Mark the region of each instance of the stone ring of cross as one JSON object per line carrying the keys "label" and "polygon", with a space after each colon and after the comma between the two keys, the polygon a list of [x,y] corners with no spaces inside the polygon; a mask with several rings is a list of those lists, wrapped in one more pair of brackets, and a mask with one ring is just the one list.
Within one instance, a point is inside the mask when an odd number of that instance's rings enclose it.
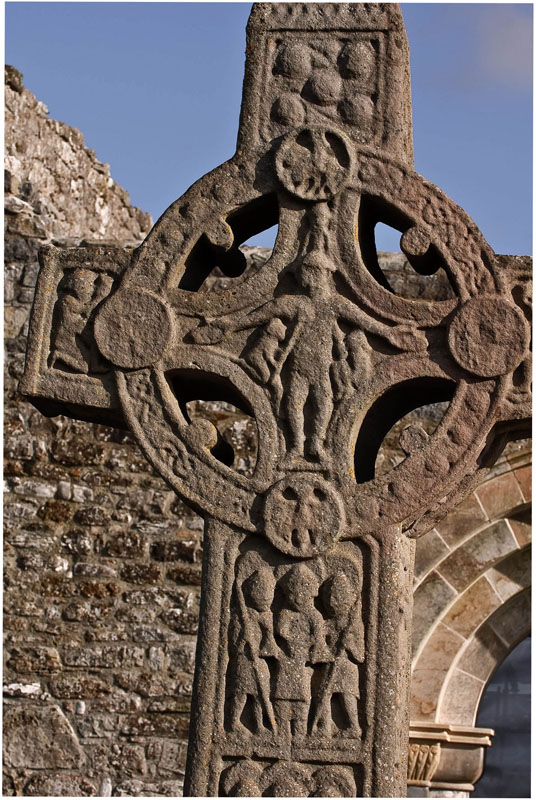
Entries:
{"label": "stone ring of cross", "polygon": [[[201,610],[184,796],[352,796],[400,797],[405,791],[413,537],[425,533],[473,488],[511,435],[530,417],[528,274],[514,257],[496,256],[465,212],[413,170],[408,50],[400,8],[394,3],[255,3],[248,25],[246,72],[236,155],[201,179],[166,211],[131,258],[122,250],[45,251],[34,308],[23,391],[45,410],[128,427],[159,474],[205,518]],[[441,271],[449,290],[441,300],[418,299],[390,284],[376,252],[376,225],[397,229],[408,266],[422,278]],[[206,401],[232,404],[257,430],[256,460],[248,472],[235,463],[214,423],[196,413]],[[267,263],[248,266],[240,245],[277,224],[277,239]],[[420,426],[418,408],[434,404],[436,428]],[[381,462],[397,435],[399,460]]]}
{"label": "stone ring of cross", "polygon": [[[117,366],[116,377],[124,414],[144,451],[161,474],[196,507],[244,530],[256,530],[261,498],[290,471],[325,477],[344,501],[345,512],[363,531],[380,535],[385,526],[437,515],[450,485],[471,474],[487,434],[512,386],[512,373],[528,355],[529,327],[494,264],[494,254],[468,216],[439,190],[402,163],[351,142],[342,132],[313,130],[290,132],[257,158],[257,172],[251,170],[251,156],[235,158],[208,174],[167,210],[138,252],[118,291],[104,305],[95,322],[95,337],[103,355]],[[193,383],[205,385],[250,413],[256,421],[259,440],[257,463],[250,479],[214,458],[215,430],[209,422],[189,422],[181,392]],[[371,226],[383,218],[401,230],[401,248],[417,270],[427,273],[443,267],[455,291],[454,298],[435,302],[400,298],[382,284],[375,248],[371,247]],[[259,269],[224,292],[198,292],[208,265],[203,260],[229,253],[260,227],[267,227],[276,219],[280,229],[270,260]],[[375,462],[382,440],[401,413],[409,389],[422,394],[423,403],[449,401],[448,409],[432,435],[406,436],[405,459],[385,475],[375,476]],[[313,160],[296,156],[296,146],[308,155],[325,143],[322,167],[335,178],[329,191],[317,193],[320,170]],[[336,389],[338,367],[349,377],[341,391]],[[488,323],[491,307],[505,324]],[[309,324],[318,329],[318,337],[305,336]],[[339,340],[339,360],[333,363],[332,353]],[[343,531],[325,539],[328,548]],[[313,422],[307,420],[307,407],[315,410]]]}

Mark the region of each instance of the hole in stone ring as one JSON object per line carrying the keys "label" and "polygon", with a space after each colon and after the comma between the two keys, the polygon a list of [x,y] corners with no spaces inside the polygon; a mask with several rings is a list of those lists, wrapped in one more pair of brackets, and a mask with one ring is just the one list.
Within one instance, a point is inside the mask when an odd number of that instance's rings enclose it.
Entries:
{"label": "hole in stone ring", "polygon": [[[259,240],[248,241],[275,227],[273,241],[276,237],[279,218],[279,209],[276,194],[270,194],[256,199],[229,215],[226,221],[233,231],[234,240],[230,249],[226,250],[222,247],[212,244],[206,234],[202,234],[186,259],[185,270],[178,284],[179,288],[188,291],[220,291],[227,288],[251,270],[259,269],[262,265],[258,259],[247,258],[241,247],[260,244]],[[263,240],[262,246],[271,246],[272,235],[268,234]]]}
{"label": "hole in stone ring", "polygon": [[167,372],[165,377],[179,405],[181,412],[189,423],[197,419],[207,419],[217,430],[217,440],[210,452],[217,460],[247,477],[252,475],[256,466],[258,445],[258,430],[252,408],[244,397],[228,379],[213,373],[189,369],[180,369]]}
{"label": "hole in stone ring", "polygon": [[357,483],[365,483],[380,474],[384,474],[407,457],[399,442],[401,435],[406,427],[413,424],[418,430],[422,428],[425,436],[430,435],[436,430],[447,409],[446,404],[452,400],[457,385],[448,379],[425,377],[402,382],[388,391],[372,405],[362,422],[355,446],[355,474]]}
{"label": "hole in stone ring", "polygon": [[426,253],[421,255],[410,255],[401,252],[400,244],[401,236],[405,236],[417,226],[398,209],[382,200],[364,194],[361,199],[358,220],[358,237],[361,254],[367,269],[378,283],[393,294],[408,300],[446,300],[456,297],[445,260],[435,245],[431,244]]}

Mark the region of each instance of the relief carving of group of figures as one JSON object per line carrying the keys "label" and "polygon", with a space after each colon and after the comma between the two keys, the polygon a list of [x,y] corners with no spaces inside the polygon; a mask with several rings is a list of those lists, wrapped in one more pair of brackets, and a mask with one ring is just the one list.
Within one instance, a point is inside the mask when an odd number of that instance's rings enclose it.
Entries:
{"label": "relief carving of group of figures", "polygon": [[240,734],[274,738],[283,744],[302,739],[307,736],[361,738],[358,710],[359,692],[359,663],[364,661],[364,631],[360,603],[361,570],[353,559],[336,557],[330,574],[320,574],[304,562],[272,568],[253,563],[245,556],[238,562],[235,589],[236,614],[232,615],[229,639],[226,730]]}

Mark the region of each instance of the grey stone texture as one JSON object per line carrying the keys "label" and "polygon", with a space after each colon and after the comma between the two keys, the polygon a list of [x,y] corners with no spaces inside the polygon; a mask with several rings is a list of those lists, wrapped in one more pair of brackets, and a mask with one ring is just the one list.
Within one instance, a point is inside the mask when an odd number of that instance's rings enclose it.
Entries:
{"label": "grey stone texture", "polygon": [[5,180],[7,227],[8,233],[18,234],[26,230],[27,235],[46,239],[45,233],[54,238],[124,240],[139,241],[148,233],[152,224],[150,215],[132,206],[127,192],[111,178],[109,165],[99,162],[94,151],[84,145],[84,137],[80,131],[63,123],[49,118],[47,107],[24,87],[21,74],[12,66],[6,66],[5,74]]}
{"label": "grey stone texture", "polygon": [[[81,796],[180,795],[182,785],[194,658],[200,576],[202,521],[155,475],[128,434],[99,424],[89,425],[62,417],[46,419],[18,395],[17,385],[23,370],[28,320],[39,269],[37,250],[45,244],[68,247],[86,242],[90,253],[103,241],[121,242],[127,254],[151,226],[150,216],[130,206],[127,193],[110,179],[108,168],[84,147],[82,134],[48,118],[44,106],[22,85],[22,75],[9,66],[6,70],[5,277],[5,358],[4,655],[4,795]],[[227,415],[226,422],[236,445],[242,441],[243,424],[235,431],[236,416]],[[84,190],[72,195],[67,187],[79,174]],[[57,157],[69,146],[67,161]]]}
{"label": "grey stone texture", "polygon": [[[383,560],[394,564],[392,575],[381,559],[378,567],[364,542],[364,531],[354,532],[335,522],[341,518],[341,492],[346,502],[355,495],[348,483],[326,483],[337,473],[328,457],[317,479],[295,479],[271,492],[260,515],[271,545],[256,546],[235,500],[258,488],[264,431],[237,407],[235,393],[225,405],[218,394],[180,397],[189,417],[191,434],[183,422],[172,433],[183,442],[198,473],[192,490],[176,471],[170,474],[146,437],[147,413],[160,445],[170,446],[159,416],[159,402],[128,412],[138,387],[117,391],[108,360],[119,375],[142,377],[140,396],[151,398],[152,385],[143,383],[147,365],[156,362],[175,336],[176,319],[183,325],[185,309],[180,302],[171,315],[152,282],[177,250],[186,253],[196,241],[230,253],[221,270],[205,280],[193,258],[175,277],[201,323],[193,326],[186,345],[205,370],[221,370],[215,351],[228,332],[213,322],[233,311],[227,296],[237,289],[248,300],[248,283],[268,297],[273,290],[266,278],[289,263],[289,253],[277,245],[271,258],[261,267],[262,253],[253,253],[242,277],[232,278],[241,257],[228,232],[229,209],[238,202],[225,194],[234,164],[223,165],[221,179],[207,179],[198,197],[195,188],[161,220],[128,268],[130,249],[95,243],[80,249],[49,247],[42,256],[41,290],[53,287],[52,305],[38,300],[24,390],[48,413],[68,414],[96,421],[91,425],[61,417],[45,420],[14,395],[14,380],[20,376],[23,323],[9,339],[7,691],[14,718],[24,713],[25,730],[49,731],[53,722],[62,730],[66,760],[79,751],[81,763],[67,771],[63,764],[17,766],[20,734],[8,730],[8,752],[16,754],[7,768],[6,794],[178,795],[183,776],[197,619],[202,521],[159,479],[120,427],[122,413],[144,423],[132,427],[157,468],[183,497],[221,521],[208,522],[204,549],[208,549],[203,639],[201,640],[200,665],[218,655],[231,663],[227,676],[226,744],[216,737],[214,748],[203,737],[218,721],[207,698],[215,685],[221,694],[224,676],[218,666],[199,671],[189,790],[203,795],[202,787],[226,793],[339,794],[360,792],[397,796],[405,781],[404,739],[409,574],[397,576],[396,571],[410,564],[411,547],[394,526],[403,518],[415,518],[415,503],[393,490],[391,528],[384,537],[376,526],[374,504],[357,505],[357,513],[381,543]],[[409,96],[399,90],[407,78],[407,61],[387,58],[394,79],[368,124],[363,104],[351,113],[343,91],[337,104],[331,94],[358,80],[348,48],[339,54],[340,88],[324,72],[305,79],[292,74],[287,97],[281,87],[295,63],[283,45],[274,56],[275,96],[268,119],[262,110],[257,140],[246,113],[241,127],[242,142],[253,141],[258,148],[297,123],[293,116],[299,107],[307,117],[313,149],[334,141],[343,165],[351,151],[347,141],[374,143],[383,123],[383,147],[402,161],[410,158]],[[291,739],[304,720],[297,714],[296,692],[305,691],[299,653],[287,655],[288,681],[280,677],[273,694],[265,693],[259,718],[255,696],[263,685],[263,660],[277,657],[282,665],[280,645],[257,660],[241,655],[240,642],[255,642],[254,623],[268,632],[266,562],[277,580],[276,635],[284,639],[293,614],[319,635],[314,637],[316,663],[333,663],[332,654],[322,653],[323,627],[329,651],[333,627],[343,635],[337,669],[319,675],[326,685],[319,695],[329,704],[331,683],[342,682],[347,672],[362,699],[344,697],[352,736],[340,737],[340,753],[328,753],[337,731],[328,731],[335,721],[320,701],[309,725],[324,727],[322,759],[291,748],[293,761],[282,739],[273,742],[282,755],[266,754],[256,764],[246,760],[252,732],[266,748],[272,704],[281,728],[285,707],[292,706]],[[440,193],[431,194],[429,214],[437,210],[437,196],[464,230],[446,243],[455,253],[445,258],[459,281],[469,268],[472,282],[463,289],[475,295],[483,286],[494,298],[512,335],[484,358],[482,345],[465,346],[486,327],[475,304],[457,316],[450,337],[449,375],[462,383],[468,372],[496,387],[494,413],[523,420],[524,374],[517,381],[518,397],[513,397],[508,378],[497,384],[496,376],[505,373],[505,351],[519,359],[526,354],[525,328],[514,306],[499,296],[516,281],[493,279],[475,261],[475,241],[493,258],[468,219]],[[459,301],[444,276],[416,277],[410,262],[422,264],[423,238],[411,226],[401,239],[408,260],[381,257],[366,278],[373,297],[388,280],[395,298],[381,294],[381,316],[394,315],[390,332],[373,323],[358,323],[406,355],[383,348],[395,363],[420,348],[416,325],[433,329],[445,316],[410,314],[409,332],[399,322],[400,300],[440,299],[450,315]],[[391,486],[391,469],[409,463],[405,484],[414,488],[422,476],[422,452],[444,419],[446,404],[440,392],[418,395],[426,410],[397,421],[376,457],[376,487]],[[310,232],[301,240],[310,259],[333,254],[333,242],[321,242],[320,230],[329,225],[329,213],[321,217],[331,194],[319,175],[304,190],[287,164],[297,152],[292,135],[285,139],[275,169],[283,211],[279,229],[290,231],[301,213]],[[322,493],[325,519],[330,519],[328,545],[340,536],[342,541],[326,556],[326,527],[319,527],[316,543],[298,538],[281,541],[276,523],[286,491]],[[382,591],[394,597],[390,581],[398,582],[396,608],[383,596],[379,624],[369,601],[352,607],[355,631],[344,622],[344,601],[330,610],[333,576],[342,574],[356,598],[361,598],[363,575],[372,572]],[[426,463],[436,482],[437,504],[414,532],[424,533],[461,495],[453,492],[444,500],[450,467],[438,455],[451,445],[440,438]],[[247,368],[253,376],[245,392],[235,370],[232,377],[253,404],[260,398],[258,386],[270,385],[277,347],[270,356],[270,341],[258,342],[248,350]],[[219,609],[210,607],[210,593],[220,592],[216,576],[224,573],[223,608],[230,605],[239,629],[218,651]],[[360,155],[367,167],[360,179],[377,190],[378,182],[393,203],[403,203],[397,184],[382,185],[382,158]],[[258,6],[250,23],[250,37],[260,35],[268,15],[270,25],[289,25],[289,6]],[[307,431],[303,442],[299,433],[300,420],[292,428],[290,454],[299,461],[322,462],[317,443]],[[247,158],[241,168],[240,204],[274,189],[271,168],[259,164],[260,187],[251,195]],[[344,135],[318,136],[318,120],[333,113],[334,106],[346,126]],[[378,634],[383,668],[377,708],[372,701],[375,673],[370,644]],[[124,269],[131,269],[140,287],[118,304],[114,292]],[[255,98],[254,71],[260,66],[260,47],[248,64],[244,107]],[[54,331],[39,371],[34,331]],[[369,377],[390,360],[377,355],[368,374],[365,359],[360,378],[381,395],[377,382]],[[483,396],[450,410],[462,417],[482,415]],[[423,191],[409,169],[398,163],[397,176],[406,182],[406,196]],[[470,479],[462,481],[465,493],[475,478],[474,453],[466,451],[462,469]],[[36,228],[22,228],[12,248],[32,240]],[[198,209],[205,208],[205,240],[193,223]],[[320,612],[310,603],[324,581],[326,598]],[[225,476],[233,490],[224,490],[220,500],[213,473]],[[343,191],[348,176],[337,167],[329,175]],[[324,26],[312,4],[306,30]],[[509,275],[526,276],[526,269],[505,258]],[[454,445],[468,448],[472,426],[461,426],[461,440]],[[239,728],[247,705],[252,717],[245,724],[253,727],[245,737]],[[396,10],[369,7],[372,16],[386,13],[398,25]],[[95,317],[99,302],[111,291],[107,314]],[[426,498],[419,501],[426,514],[432,485],[420,484]],[[132,240],[130,228],[114,235],[116,243]],[[485,419],[477,435],[481,447],[490,427]],[[380,732],[375,734],[376,758],[371,760],[373,720]],[[270,206],[257,207],[267,222],[274,215]],[[223,769],[217,764],[222,748],[230,748]],[[210,758],[214,774],[206,778],[201,767]],[[277,437],[268,436],[268,450],[277,451]],[[368,49],[373,75],[376,48]],[[243,558],[236,560],[236,545],[240,538]],[[260,412],[263,425],[270,426],[269,413]],[[235,577],[223,563],[235,560]],[[359,718],[347,710],[357,701]],[[439,240],[446,234],[435,217]],[[337,6],[325,5],[329,13],[340,14]],[[97,349],[90,328],[96,322]],[[400,625],[400,609],[406,613],[405,625]],[[169,360],[173,372],[182,362]],[[344,274],[344,258],[336,262]]]}

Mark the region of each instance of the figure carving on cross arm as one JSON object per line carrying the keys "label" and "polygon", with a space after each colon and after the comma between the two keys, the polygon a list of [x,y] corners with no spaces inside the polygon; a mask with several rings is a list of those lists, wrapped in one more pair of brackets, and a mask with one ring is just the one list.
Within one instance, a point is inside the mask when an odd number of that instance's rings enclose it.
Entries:
{"label": "figure carving on cross arm", "polygon": [[101,301],[109,294],[113,279],[106,274],[78,268],[70,271],[64,279],[63,289],[56,306],[57,324],[49,366],[85,374],[106,371],[110,368],[103,363],[90,329],[90,320],[94,311]]}

